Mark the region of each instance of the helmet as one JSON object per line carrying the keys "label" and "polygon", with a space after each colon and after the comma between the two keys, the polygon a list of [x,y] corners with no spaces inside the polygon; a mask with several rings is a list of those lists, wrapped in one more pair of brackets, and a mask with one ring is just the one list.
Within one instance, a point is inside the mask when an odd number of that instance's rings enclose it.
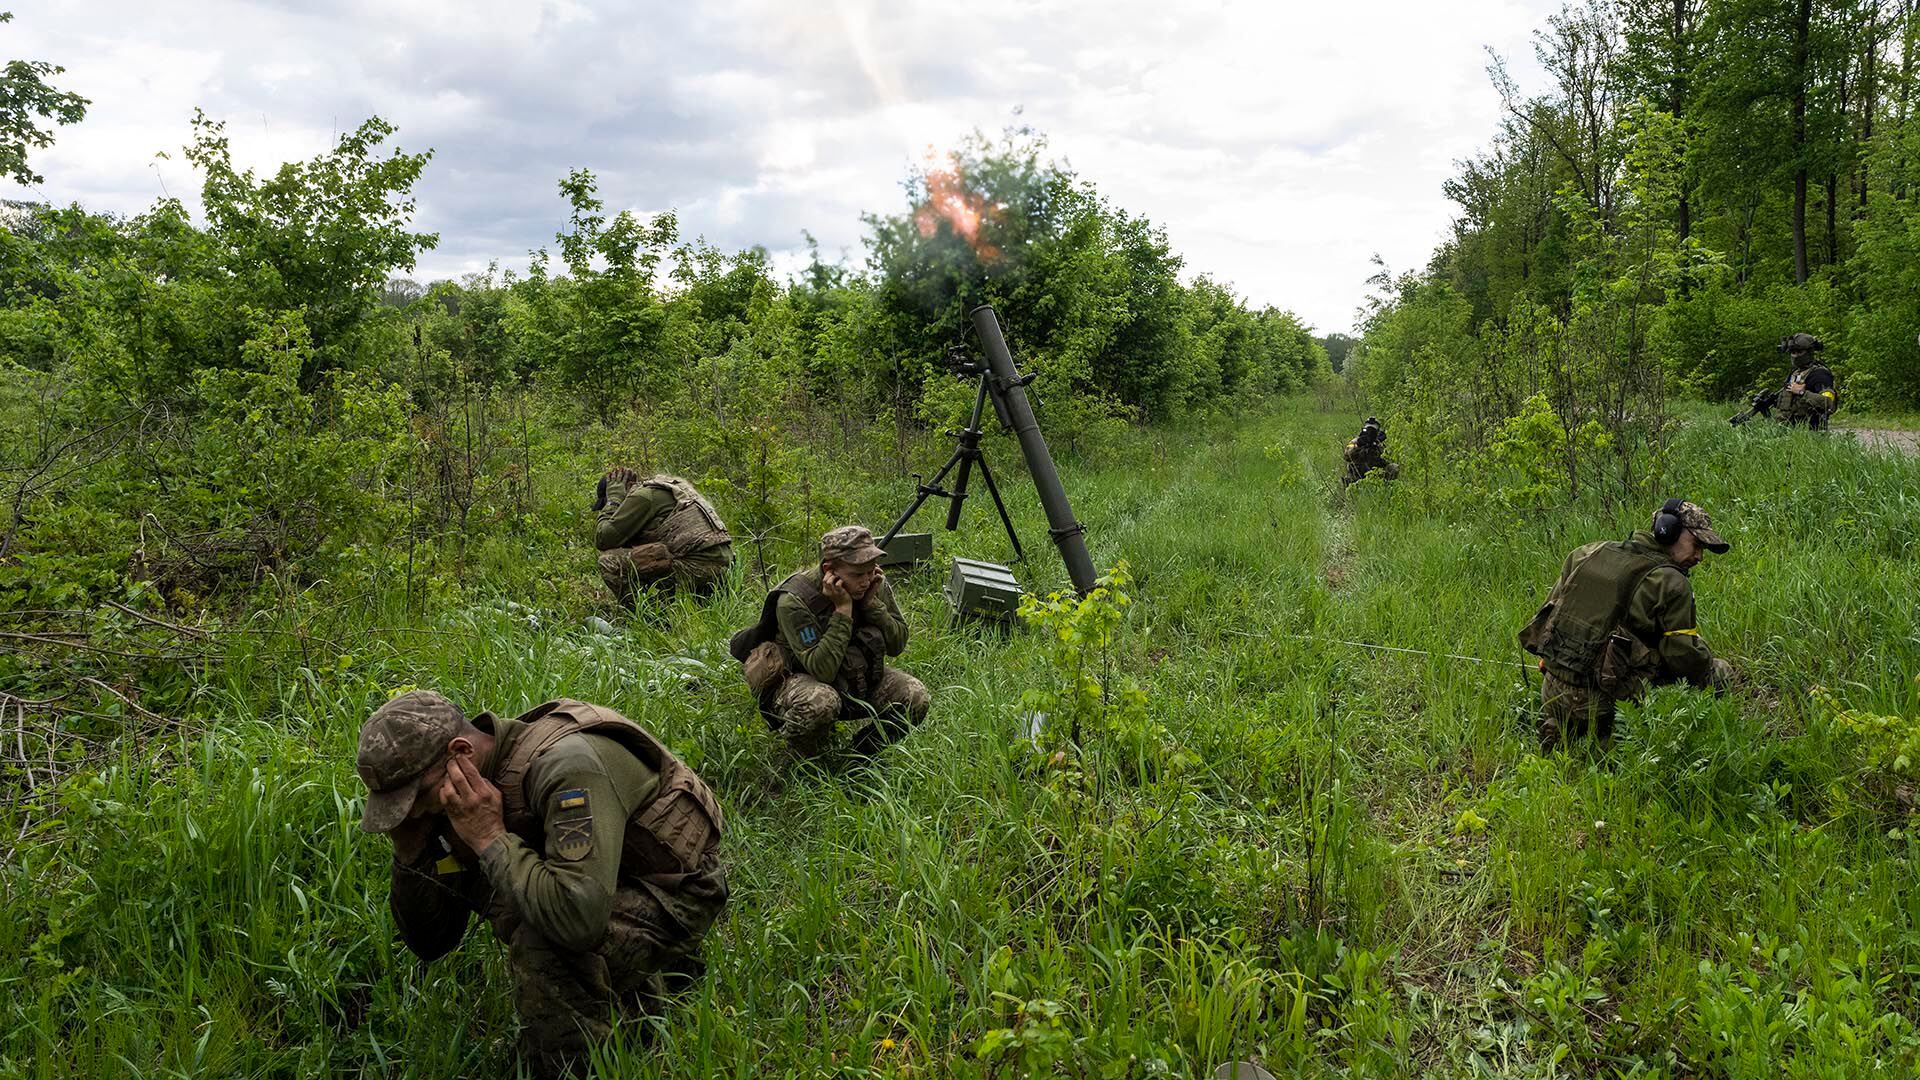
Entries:
{"label": "helmet", "polygon": [[1812,352],[1817,352],[1822,350],[1824,346],[1822,342],[1812,335],[1804,332],[1799,332],[1787,337],[1783,343],[1785,350],[1791,353]]}

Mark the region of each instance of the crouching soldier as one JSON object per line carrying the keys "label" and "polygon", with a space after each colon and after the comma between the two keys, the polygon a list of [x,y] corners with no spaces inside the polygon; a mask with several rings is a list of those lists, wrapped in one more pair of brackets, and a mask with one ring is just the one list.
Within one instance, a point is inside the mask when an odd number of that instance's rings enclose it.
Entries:
{"label": "crouching soldier", "polygon": [[1387,460],[1385,456],[1386,435],[1383,427],[1376,418],[1369,416],[1358,435],[1347,443],[1343,453],[1346,466],[1342,481],[1344,486],[1355,482],[1378,470],[1384,479],[1391,480],[1398,476],[1398,465]]}
{"label": "crouching soldier", "polygon": [[762,715],[797,755],[810,756],[828,748],[839,721],[861,724],[849,746],[856,753],[870,753],[895,740],[927,716],[931,697],[922,682],[884,662],[906,649],[909,631],[879,562],[884,554],[865,527],[844,525],[822,537],[820,565],[791,575],[766,597],[758,623],[736,634],[730,646],[759,702]]}
{"label": "crouching soldier", "polygon": [[377,708],[361,728],[356,770],[370,791],[361,828],[393,840],[390,907],[403,942],[424,961],[457,947],[474,912],[489,920],[509,950],[522,1052],[538,1076],[559,1076],[586,1059],[589,1045],[607,1037],[616,1008],[629,1015],[657,1010],[668,993],[684,988],[704,971],[700,943],[728,899],[718,852],[723,816],[708,786],[645,729],[610,709],[567,699],[548,702],[513,720],[484,713],[470,720],[438,693],[414,690]]}
{"label": "crouching soldier", "polygon": [[1654,516],[1651,529],[1635,532],[1629,540],[1589,543],[1570,554],[1546,602],[1519,637],[1522,646],[1541,659],[1543,705],[1538,730],[1544,754],[1569,738],[1592,733],[1605,745],[1611,740],[1617,702],[1640,697],[1647,685],[1680,682],[1721,690],[1729,685],[1733,669],[1715,656],[1699,635],[1689,573],[1707,551],[1724,554],[1730,547],[1711,527],[1708,516],[1696,505],[1676,499],[1666,502]]}
{"label": "crouching soldier", "polygon": [[698,596],[710,595],[725,579],[732,562],[731,537],[711,503],[686,480],[665,474],[639,479],[631,468],[615,467],[601,479],[596,497],[597,522],[594,535],[602,577],[617,600],[630,609],[643,590],[665,595],[682,588]]}

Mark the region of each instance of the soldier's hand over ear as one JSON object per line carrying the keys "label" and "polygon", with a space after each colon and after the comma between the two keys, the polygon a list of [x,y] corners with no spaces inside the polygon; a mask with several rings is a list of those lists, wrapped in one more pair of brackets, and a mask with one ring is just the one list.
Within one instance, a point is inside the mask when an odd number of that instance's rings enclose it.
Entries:
{"label": "soldier's hand over ear", "polygon": [[864,609],[873,610],[878,610],[884,607],[880,599],[883,589],[883,583],[886,579],[884,569],[880,569],[875,571],[869,582],[866,590],[860,598],[860,604]]}
{"label": "soldier's hand over ear", "polygon": [[822,574],[821,594],[832,603],[837,611],[850,615],[852,606],[852,597],[844,581],[830,569]]}
{"label": "soldier's hand over ear", "polygon": [[458,835],[476,854],[485,852],[490,845],[505,833],[501,797],[497,788],[479,773],[467,753],[452,756],[439,794],[449,820]]}
{"label": "soldier's hand over ear", "polygon": [[610,483],[615,482],[625,484],[631,484],[637,479],[637,475],[633,469],[625,466],[615,466],[607,472],[606,476]]}

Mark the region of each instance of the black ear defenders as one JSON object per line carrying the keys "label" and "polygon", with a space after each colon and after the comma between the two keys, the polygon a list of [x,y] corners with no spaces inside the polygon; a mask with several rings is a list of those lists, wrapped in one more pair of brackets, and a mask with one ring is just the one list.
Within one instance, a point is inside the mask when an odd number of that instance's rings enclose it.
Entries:
{"label": "black ear defenders", "polygon": [[604,475],[599,479],[596,489],[595,499],[592,508],[593,512],[599,512],[604,508],[607,500],[607,479]]}
{"label": "black ear defenders", "polygon": [[1674,498],[1667,500],[1655,514],[1652,523],[1652,531],[1656,540],[1663,545],[1671,545],[1679,536],[1684,526],[1680,514],[1685,500]]}

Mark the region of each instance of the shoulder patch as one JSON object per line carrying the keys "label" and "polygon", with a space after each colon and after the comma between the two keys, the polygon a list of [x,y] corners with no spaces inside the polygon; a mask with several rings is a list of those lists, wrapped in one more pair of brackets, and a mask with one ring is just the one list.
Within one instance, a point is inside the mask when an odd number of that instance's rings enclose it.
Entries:
{"label": "shoulder patch", "polygon": [[799,638],[803,647],[812,647],[819,639],[820,633],[817,627],[813,625],[805,625],[799,631]]}
{"label": "shoulder patch", "polygon": [[589,794],[586,790],[577,788],[560,791],[555,798],[556,818],[548,824],[551,839],[550,854],[564,860],[577,861],[585,858],[593,852],[594,841]]}

